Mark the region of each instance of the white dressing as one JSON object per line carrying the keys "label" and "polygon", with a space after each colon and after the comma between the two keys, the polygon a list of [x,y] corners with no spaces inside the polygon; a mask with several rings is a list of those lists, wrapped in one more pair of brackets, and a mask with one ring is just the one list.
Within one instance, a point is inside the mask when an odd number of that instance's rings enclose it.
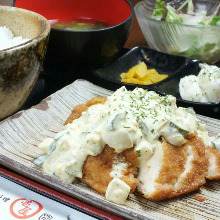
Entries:
{"label": "white dressing", "polygon": [[112,168],[112,170],[110,174],[111,177],[114,178],[121,178],[123,176],[123,172],[127,167],[128,166],[127,163],[120,161],[114,161]]}

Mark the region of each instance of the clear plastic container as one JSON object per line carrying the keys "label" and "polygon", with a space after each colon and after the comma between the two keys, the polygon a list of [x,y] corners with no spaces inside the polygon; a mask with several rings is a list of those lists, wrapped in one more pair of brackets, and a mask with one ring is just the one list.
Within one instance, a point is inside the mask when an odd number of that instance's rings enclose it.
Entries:
{"label": "clear plastic container", "polygon": [[[208,63],[215,63],[220,60],[220,26],[210,26],[190,25],[173,23],[169,23],[165,21],[161,20],[157,20],[150,17],[155,7],[156,0],[147,0],[138,3],[135,7],[135,13],[140,26],[146,40],[150,48],[155,49],[159,51],[171,54],[183,56],[204,61]],[[195,12],[199,12],[207,10],[207,15],[211,14],[216,8],[220,2],[214,2],[198,0],[193,1],[195,9]],[[184,1],[173,1],[172,4],[173,7],[178,8]]]}

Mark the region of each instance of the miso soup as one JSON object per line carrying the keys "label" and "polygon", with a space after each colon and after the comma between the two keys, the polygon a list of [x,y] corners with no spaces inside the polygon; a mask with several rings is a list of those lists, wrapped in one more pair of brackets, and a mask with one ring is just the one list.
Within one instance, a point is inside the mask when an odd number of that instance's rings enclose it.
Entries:
{"label": "miso soup", "polygon": [[105,28],[112,26],[112,25],[109,24],[102,21],[97,21],[93,22],[87,21],[85,22],[81,20],[70,20],[72,21],[66,22],[59,21],[52,24],[52,28],[56,29],[65,30],[85,31],[90,30],[97,30]]}

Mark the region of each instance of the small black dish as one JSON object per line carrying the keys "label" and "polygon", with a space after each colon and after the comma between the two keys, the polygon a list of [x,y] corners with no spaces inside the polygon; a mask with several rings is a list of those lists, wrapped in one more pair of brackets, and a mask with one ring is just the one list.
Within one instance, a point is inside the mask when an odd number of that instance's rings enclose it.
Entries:
{"label": "small black dish", "polygon": [[[191,60],[187,58],[173,55],[166,54],[146,47],[139,46],[135,47],[120,57],[108,64],[104,65],[100,68],[93,71],[93,75],[98,78],[97,83],[100,85],[105,84],[109,89],[114,90],[120,88],[121,86],[125,86],[129,89],[132,89],[138,86],[143,88],[158,91],[156,92],[161,93],[157,86],[164,83],[164,82],[169,81],[171,77],[175,76],[177,72],[188,64]],[[148,69],[154,68],[161,74],[167,74],[169,77],[164,80],[159,82],[151,85],[142,85],[123,83],[121,81],[120,74],[128,71],[132,67],[140,63],[141,62],[145,62]]]}
{"label": "small black dish", "polygon": [[[145,47],[140,46],[132,49],[122,56],[110,63],[105,65],[100,68],[93,71],[93,75],[97,78],[96,83],[101,86],[105,85],[105,87],[112,90],[116,90],[122,86],[126,86],[127,89],[133,89],[136,87],[140,87],[146,89],[155,91],[162,95],[172,95],[176,97],[178,106],[187,107],[193,107],[196,113],[204,115],[211,117],[220,119],[220,102],[214,103],[204,103],[188,101],[181,99],[179,92],[179,82],[182,77],[193,74],[197,76],[200,70],[199,65],[200,61],[192,60],[188,58],[172,55],[167,54]],[[130,68],[136,65],[142,61],[145,62],[148,68],[154,68],[161,74],[166,74],[169,76],[164,80],[159,82],[151,85],[142,85],[122,83],[119,75],[123,72],[127,72]]]}

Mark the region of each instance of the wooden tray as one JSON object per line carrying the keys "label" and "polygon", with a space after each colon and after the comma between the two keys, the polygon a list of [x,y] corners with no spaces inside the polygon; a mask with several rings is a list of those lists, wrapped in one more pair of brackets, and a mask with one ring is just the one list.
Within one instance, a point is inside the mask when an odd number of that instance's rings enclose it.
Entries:
{"label": "wooden tray", "polygon": [[[87,81],[83,80],[78,80],[70,85],[62,89],[45,99],[39,104],[28,110],[22,111],[8,118],[0,123],[0,164],[31,179],[72,197],[80,200],[104,210],[128,219],[161,219],[165,220],[176,219],[220,219],[220,202],[219,198],[220,190],[220,182],[216,181],[209,181],[206,185],[202,186],[200,190],[178,198],[173,200],[168,200],[161,202],[153,202],[144,198],[138,193],[131,194],[125,205],[118,205],[105,200],[104,196],[100,195],[79,181],[73,184],[66,183],[55,177],[45,174],[35,167],[31,161],[41,153],[36,146],[47,137],[52,137],[57,132],[61,130],[64,122],[71,112],[75,105],[80,103],[84,103],[94,97],[99,96],[109,96],[112,92],[94,85]],[[211,135],[220,133],[220,120],[205,117],[198,115],[199,119],[205,122]],[[206,198],[206,201],[200,202],[193,198],[196,195],[200,195]]]}

